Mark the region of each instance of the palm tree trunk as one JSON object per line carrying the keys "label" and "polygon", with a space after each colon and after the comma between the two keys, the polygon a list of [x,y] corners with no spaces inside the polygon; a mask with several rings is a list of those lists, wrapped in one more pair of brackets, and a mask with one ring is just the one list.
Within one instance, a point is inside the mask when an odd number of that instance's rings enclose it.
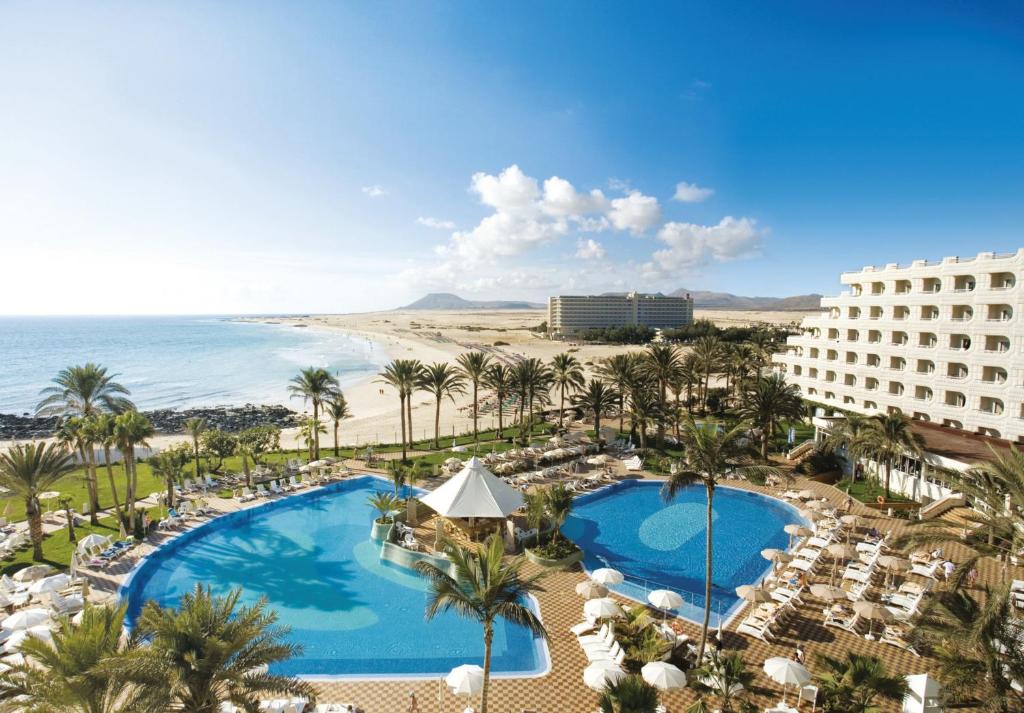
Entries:
{"label": "palm tree trunk", "polygon": [[247,487],[251,488],[253,484],[251,471],[249,467],[247,453],[243,450],[241,453],[243,471],[245,476]]}
{"label": "palm tree trunk", "polygon": [[167,496],[167,505],[168,509],[173,508],[174,506],[174,487],[173,478],[168,476],[166,480]]}
{"label": "palm tree trunk", "polygon": [[598,445],[599,451],[603,450],[603,442],[600,435],[600,410],[595,409],[594,415],[595,431],[595,438]]}
{"label": "palm tree trunk", "polygon": [[473,382],[473,423],[474,443],[478,442],[478,383],[475,379]]}
{"label": "palm tree trunk", "polygon": [[401,431],[401,439],[402,461],[406,460],[407,456],[406,446],[407,438],[406,431],[405,408],[405,398],[400,391],[400,409]]}
{"label": "palm tree trunk", "polygon": [[99,524],[97,513],[99,509],[99,501],[97,483],[97,474],[95,449],[90,445],[86,452],[87,456],[88,488],[88,492],[90,503],[90,524],[95,526]]}
{"label": "palm tree trunk", "polygon": [[712,539],[713,505],[714,486],[709,484],[706,487],[707,504],[706,511],[706,554],[705,601],[704,614],[697,660],[702,662],[706,645],[711,611],[712,569],[712,562],[713,548]]}
{"label": "palm tree trunk", "polygon": [[194,437],[193,442],[194,451],[195,467],[195,478],[198,484],[200,477],[199,449],[199,444],[198,437]]}
{"label": "palm tree trunk", "polygon": [[122,454],[123,462],[125,468],[126,478],[126,508],[128,512],[129,526],[130,531],[134,529],[135,519],[134,454],[134,444],[128,444]]}
{"label": "palm tree trunk", "polygon": [[318,402],[313,399],[313,419],[316,424],[313,430],[313,446],[311,456],[312,460],[319,460],[319,419]]}
{"label": "palm tree trunk", "polygon": [[42,547],[43,535],[42,522],[38,507],[38,502],[35,497],[28,497],[26,500],[26,513],[28,518],[30,538],[33,546],[33,560],[38,561],[42,561],[44,557]]}
{"label": "palm tree trunk", "polygon": [[497,439],[503,439],[503,394],[499,392],[496,394],[498,403],[498,414],[497,412],[498,420],[498,428]]}
{"label": "palm tree trunk", "polygon": [[493,635],[493,624],[490,622],[484,622],[484,640],[485,648],[484,659],[483,684],[481,694],[481,713],[487,713],[488,707],[488,702],[489,682],[491,667],[491,655]]}
{"label": "palm tree trunk", "polygon": [[885,497],[887,501],[890,496],[890,489],[891,467],[891,460],[886,459],[885,468]]}
{"label": "palm tree trunk", "polygon": [[334,455],[336,458],[339,456],[338,435],[338,423],[339,422],[335,421],[333,426],[334,446]]}
{"label": "palm tree trunk", "polygon": [[565,387],[564,383],[560,385],[560,398],[559,417],[559,421],[558,425],[560,430],[563,426],[564,408]]}
{"label": "palm tree trunk", "polygon": [[111,489],[112,497],[118,523],[123,523],[123,515],[116,487],[116,482],[114,478],[112,466],[110,460],[110,451],[109,446],[104,446],[104,463]]}
{"label": "palm tree trunk", "polygon": [[662,381],[659,388],[660,402],[661,409],[657,424],[657,440],[660,447],[664,448],[665,444],[664,435],[665,437],[665,417],[667,409],[667,395],[665,382]]}
{"label": "palm tree trunk", "polygon": [[408,426],[409,431],[408,435],[410,448],[414,448],[415,440],[413,432],[412,409],[413,392],[410,392],[407,397],[407,404],[406,402]]}
{"label": "palm tree trunk", "polygon": [[620,423],[619,432],[621,433],[624,429],[624,414],[625,402],[624,389],[620,389],[619,402],[620,419]]}
{"label": "palm tree trunk", "polygon": [[437,395],[435,403],[435,423],[434,446],[435,450],[439,448],[439,428],[440,406],[440,395]]}

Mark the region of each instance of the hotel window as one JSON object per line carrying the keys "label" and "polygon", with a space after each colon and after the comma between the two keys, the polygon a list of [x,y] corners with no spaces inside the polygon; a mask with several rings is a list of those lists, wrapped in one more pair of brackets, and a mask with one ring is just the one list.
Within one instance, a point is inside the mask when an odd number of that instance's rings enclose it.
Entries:
{"label": "hotel window", "polygon": [[841,316],[840,307],[832,307],[829,311],[828,315],[830,319],[837,319]]}
{"label": "hotel window", "polygon": [[926,414],[921,412],[914,412],[912,415],[912,419],[914,420],[927,422],[930,421],[930,417]]}
{"label": "hotel window", "polygon": [[1013,273],[1007,272],[1001,272],[997,273],[991,273],[990,280],[991,289],[1001,290],[1012,289],[1015,285],[1015,277]]}
{"label": "hotel window", "polygon": [[1013,310],[1009,305],[1003,304],[998,304],[994,305],[989,305],[987,309],[987,317],[988,321],[996,321],[1003,322],[1010,321],[1012,318]]}
{"label": "hotel window", "polygon": [[834,400],[836,397],[834,392],[826,391],[824,395],[825,399],[830,400]]}
{"label": "hotel window", "polygon": [[925,305],[920,308],[920,318],[925,321],[930,321],[938,319],[939,315],[939,308],[934,305]]}
{"label": "hotel window", "polygon": [[969,372],[966,364],[955,362],[950,362],[947,366],[947,377],[955,379],[963,379],[967,377]]}
{"label": "hotel window", "polygon": [[893,309],[893,319],[902,321],[907,319],[910,315],[910,311],[909,307],[905,306],[895,306]]}
{"label": "hotel window", "polygon": [[950,419],[944,419],[942,423],[943,426],[954,429],[961,430],[963,429],[963,425],[961,421]]}
{"label": "hotel window", "polygon": [[883,282],[871,282],[871,295],[881,295],[885,293],[885,286]]}
{"label": "hotel window", "polygon": [[1001,367],[991,366],[987,366],[983,368],[982,382],[993,384],[1005,384],[1007,379],[1007,371]]}
{"label": "hotel window", "polygon": [[906,361],[903,357],[895,356],[891,356],[889,362],[889,369],[896,371],[903,371],[906,365]]}
{"label": "hotel window", "polygon": [[919,334],[918,346],[924,348],[934,348],[937,344],[937,336],[933,333],[927,332],[923,332]]}
{"label": "hotel window", "polygon": [[848,311],[848,317],[851,319],[859,319],[861,315],[861,311],[859,307],[850,307]]}
{"label": "hotel window", "polygon": [[813,387],[809,387],[807,390],[808,395],[817,395],[817,389]]}
{"label": "hotel window", "polygon": [[954,305],[951,314],[953,321],[962,322],[970,321],[973,317],[973,308],[968,305]]}
{"label": "hotel window", "polygon": [[818,377],[818,369],[812,367],[812,368],[809,369],[809,377],[813,379],[819,378]]}
{"label": "hotel window", "polygon": [[990,352],[1001,353],[1009,351],[1010,347],[1010,342],[1008,338],[1004,336],[997,336],[991,335],[986,337],[985,348],[985,352]]}
{"label": "hotel window", "polygon": [[908,344],[908,336],[906,332],[898,331],[893,331],[892,336],[891,345],[902,346]]}
{"label": "hotel window", "polygon": [[1004,406],[1003,401],[997,398],[989,397],[981,397],[980,402],[980,409],[982,412],[994,415],[1001,415],[1004,411]]}
{"label": "hotel window", "polygon": [[858,354],[855,352],[846,352],[846,364],[858,364]]}
{"label": "hotel window", "polygon": [[844,396],[843,401],[844,404],[848,404],[850,405],[855,404],[855,400],[854,397],[850,396]]}
{"label": "hotel window", "polygon": [[865,381],[865,388],[870,391],[877,391],[879,383],[877,379],[869,377]]}
{"label": "hotel window", "polygon": [[883,314],[883,308],[880,306],[871,306],[869,312],[869,319],[876,320],[882,318]]}
{"label": "hotel window", "polygon": [[924,278],[922,284],[922,291],[928,293],[937,293],[941,291],[941,280],[938,278]]}
{"label": "hotel window", "polygon": [[976,283],[973,275],[962,275],[954,277],[954,292],[972,292],[975,288]]}
{"label": "hotel window", "polygon": [[863,287],[859,284],[853,284],[851,287],[851,292],[852,296],[861,296]]}
{"label": "hotel window", "polygon": [[971,344],[971,340],[969,336],[964,334],[950,334],[950,349],[957,351],[969,351]]}
{"label": "hotel window", "polygon": [[932,399],[933,395],[932,389],[926,386],[919,385],[915,387],[914,398],[920,401],[929,401]]}
{"label": "hotel window", "polygon": [[867,366],[872,367],[879,367],[881,362],[879,355],[875,354],[868,354],[866,358],[866,362]]}
{"label": "hotel window", "polygon": [[946,391],[945,394],[944,401],[945,405],[957,408],[963,408],[966,404],[966,398],[964,394],[956,391]]}
{"label": "hotel window", "polygon": [[864,403],[864,410],[877,410],[877,403],[873,401],[867,400]]}
{"label": "hotel window", "polygon": [[811,359],[815,359],[819,358],[819,349],[814,347],[810,348],[810,357]]}
{"label": "hotel window", "polygon": [[917,361],[917,365],[916,372],[922,374],[930,374],[934,373],[935,367],[934,362],[929,360],[919,359]]}
{"label": "hotel window", "polygon": [[828,339],[830,340],[839,341],[839,330],[835,328],[830,328],[828,331]]}
{"label": "hotel window", "polygon": [[802,374],[802,366],[798,365],[794,365],[793,370],[794,376],[801,376]]}
{"label": "hotel window", "polygon": [[825,381],[831,383],[836,381],[836,372],[829,370],[825,374]]}
{"label": "hotel window", "polygon": [[856,376],[852,374],[846,374],[844,377],[844,386],[855,387],[857,383]]}
{"label": "hotel window", "polygon": [[877,330],[870,330],[868,336],[868,342],[874,344],[880,343],[882,339],[882,335],[881,331]]}
{"label": "hotel window", "polygon": [[826,359],[830,361],[835,361],[838,357],[838,351],[829,349],[827,353]]}
{"label": "hotel window", "polygon": [[851,342],[855,342],[859,340],[859,331],[855,329],[848,329],[846,339]]}
{"label": "hotel window", "polygon": [[895,284],[895,294],[909,294],[911,291],[911,280],[897,280]]}
{"label": "hotel window", "polygon": [[895,381],[890,381],[888,390],[889,394],[900,396],[904,393],[904,386],[901,382]]}

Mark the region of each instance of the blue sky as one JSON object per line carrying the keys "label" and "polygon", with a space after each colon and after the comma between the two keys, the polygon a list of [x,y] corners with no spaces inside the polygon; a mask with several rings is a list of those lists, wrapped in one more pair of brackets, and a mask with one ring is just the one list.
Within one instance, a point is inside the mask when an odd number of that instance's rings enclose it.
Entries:
{"label": "blue sky", "polygon": [[0,248],[7,259],[0,285],[0,311],[7,313],[329,312],[391,308],[429,291],[453,291],[467,297],[542,299],[552,293],[688,287],[764,295],[838,291],[838,272],[874,263],[1013,250],[1024,243],[1024,11],[1018,3],[604,3],[600,2],[432,3],[46,3],[0,3]]}

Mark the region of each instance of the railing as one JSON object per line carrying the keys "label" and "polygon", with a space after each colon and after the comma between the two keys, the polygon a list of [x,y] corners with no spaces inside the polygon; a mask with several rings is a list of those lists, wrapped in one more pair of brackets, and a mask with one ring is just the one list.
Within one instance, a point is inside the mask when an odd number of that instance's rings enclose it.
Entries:
{"label": "railing", "polygon": [[[625,575],[622,585],[615,585],[621,588],[613,591],[649,605],[647,597],[651,592],[662,589],[672,591],[680,595],[683,599],[683,605],[673,611],[678,615],[691,621],[701,622],[705,605],[706,599],[703,593],[691,592],[673,585],[649,579]],[[724,624],[723,615],[729,612],[713,591],[711,599],[712,616],[710,618],[709,627],[716,628]]]}

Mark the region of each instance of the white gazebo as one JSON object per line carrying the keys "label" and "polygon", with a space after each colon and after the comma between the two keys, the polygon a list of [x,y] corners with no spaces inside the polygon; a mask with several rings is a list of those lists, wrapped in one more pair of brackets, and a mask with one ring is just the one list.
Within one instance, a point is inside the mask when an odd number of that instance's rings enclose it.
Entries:
{"label": "white gazebo", "polygon": [[941,713],[944,709],[941,703],[941,684],[927,673],[914,675],[909,675],[905,677],[909,689],[903,701],[902,709],[903,713]]}
{"label": "white gazebo", "polygon": [[459,472],[435,490],[420,498],[420,502],[433,510],[440,516],[450,519],[464,519],[472,522],[477,519],[504,519],[524,504],[524,499],[522,493],[491,473],[476,456],[468,460]]}

